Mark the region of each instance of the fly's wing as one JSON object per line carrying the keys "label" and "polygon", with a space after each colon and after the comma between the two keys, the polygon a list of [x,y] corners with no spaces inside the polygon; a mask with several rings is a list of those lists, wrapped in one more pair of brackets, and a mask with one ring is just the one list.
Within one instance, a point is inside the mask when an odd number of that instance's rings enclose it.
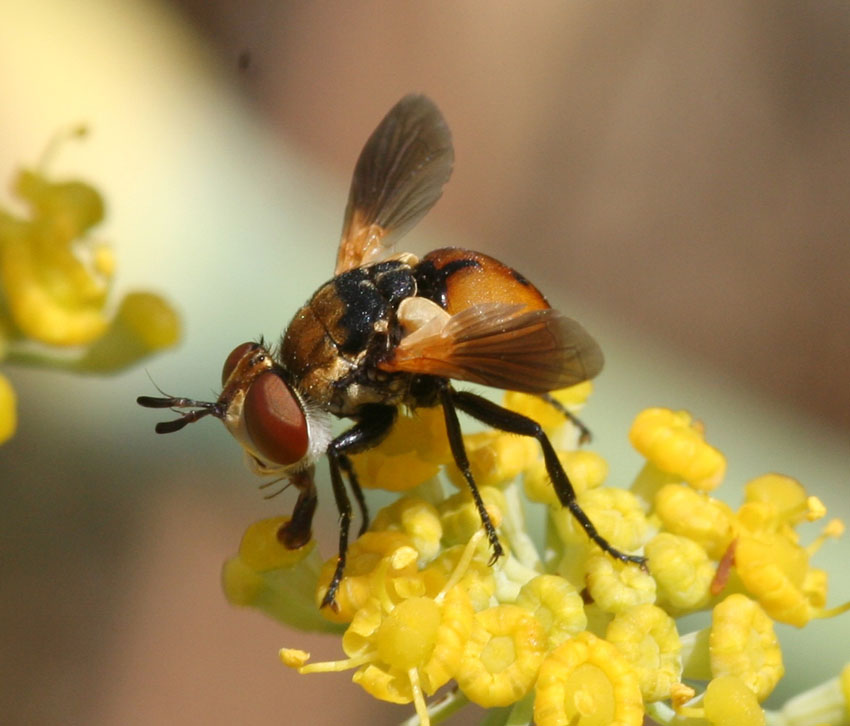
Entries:
{"label": "fly's wing", "polygon": [[505,389],[531,393],[542,393],[570,386],[594,377],[603,367],[603,355],[598,345],[579,323],[550,308],[529,310],[523,305],[500,303],[486,303],[472,306],[448,318],[437,316],[400,341],[392,358],[381,365],[381,369],[441,376]]}
{"label": "fly's wing", "polygon": [[441,196],[443,186],[450,177],[454,158],[450,132],[439,110],[431,100],[421,95],[408,95],[401,99],[387,114],[366,142],[355,167],[346,210],[336,266],[335,275],[377,260],[403,235],[419,221]]}

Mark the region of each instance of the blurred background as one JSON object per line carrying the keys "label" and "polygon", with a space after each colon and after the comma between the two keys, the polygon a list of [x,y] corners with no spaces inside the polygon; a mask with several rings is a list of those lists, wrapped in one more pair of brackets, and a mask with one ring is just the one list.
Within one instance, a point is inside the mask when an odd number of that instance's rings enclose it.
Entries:
{"label": "blurred background", "polygon": [[[33,165],[56,129],[84,120],[94,132],[87,141],[64,146],[51,171],[91,181],[107,195],[108,217],[98,233],[116,246],[118,290],[155,289],[179,307],[186,330],[181,347],[107,381],[4,368],[19,393],[19,431],[0,454],[0,720],[12,724],[282,723],[298,712],[307,723],[398,723],[410,709],[377,704],[348,682],[348,675],[297,677],[277,663],[279,646],[304,647],[325,658],[337,657],[336,642],[305,636],[225,603],[217,574],[248,523],[292,506],[281,498],[265,503],[223,427],[206,423],[165,438],[153,435],[156,413],[136,408],[135,395],[155,393],[150,377],[168,393],[204,398],[214,394],[223,360],[234,345],[262,334],[274,340],[300,304],[331,274],[350,172],[364,140],[391,105],[407,91],[424,91],[437,101],[453,130],[457,166],[443,199],[404,245],[415,253],[450,244],[480,249],[518,268],[546,292],[553,304],[583,321],[606,350],[607,365],[585,414],[616,483],[627,484],[640,465],[625,438],[630,419],[644,405],[687,407],[706,422],[709,440],[729,455],[729,474],[721,495],[736,504],[746,479],[772,469],[797,477],[837,515],[850,517],[850,283],[850,135],[850,8],[846,3],[748,2],[649,3],[347,2],[77,0],[0,0],[0,173],[7,181],[21,164]],[[788,675],[774,701],[838,672],[850,630],[846,620],[781,631]],[[833,572],[830,603],[849,599],[846,540],[828,544],[816,562]],[[332,542],[335,514],[324,496],[322,536]]]}

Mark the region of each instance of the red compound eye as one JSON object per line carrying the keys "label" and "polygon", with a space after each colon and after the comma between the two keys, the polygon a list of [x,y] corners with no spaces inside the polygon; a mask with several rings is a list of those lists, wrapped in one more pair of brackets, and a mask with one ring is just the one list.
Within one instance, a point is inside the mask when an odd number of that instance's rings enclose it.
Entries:
{"label": "red compound eye", "polygon": [[259,347],[257,343],[251,342],[246,342],[236,347],[227,357],[224,363],[222,371],[222,386],[224,386],[233,371],[241,360],[246,354],[255,350]]}
{"label": "red compound eye", "polygon": [[307,421],[300,404],[289,386],[275,372],[267,371],[258,376],[251,384],[247,392],[244,404],[244,413],[246,429],[256,449],[269,461],[283,465],[289,465],[298,462],[306,455],[309,443]]}

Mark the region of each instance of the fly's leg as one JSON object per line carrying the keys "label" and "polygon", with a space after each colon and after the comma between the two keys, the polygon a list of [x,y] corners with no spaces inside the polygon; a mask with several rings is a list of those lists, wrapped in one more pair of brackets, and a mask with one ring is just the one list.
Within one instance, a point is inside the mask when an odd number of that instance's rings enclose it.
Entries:
{"label": "fly's leg", "polygon": [[480,396],[467,392],[457,392],[450,389],[449,394],[455,406],[474,418],[494,428],[511,433],[534,437],[542,448],[546,468],[561,504],[568,509],[586,532],[587,536],[603,550],[616,559],[624,562],[638,564],[642,569],[646,569],[646,558],[621,552],[600,535],[592,522],[577,502],[575,491],[548,438],[538,423],[524,415],[505,409]]}
{"label": "fly's leg", "polygon": [[288,549],[297,549],[307,544],[312,536],[311,526],[318,500],[313,477],[314,467],[310,467],[291,476],[289,481],[298,488],[299,494],[290,520],[277,531],[277,539]]}
{"label": "fly's leg", "polygon": [[453,457],[469,488],[492,550],[491,565],[503,554],[503,550],[480,493],[472,475],[467,455],[465,449],[455,406],[458,393],[453,390],[447,380],[441,382],[439,394],[441,404],[443,408],[448,438]]}
{"label": "fly's leg", "polygon": [[574,414],[565,407],[562,403],[549,393],[540,394],[540,398],[558,411],[562,415],[570,421],[579,431],[579,444],[586,444],[590,442],[592,438],[591,430]]}
{"label": "fly's leg", "polygon": [[[389,432],[396,418],[397,412],[395,407],[374,404],[363,406],[356,424],[333,440],[328,447],[327,453],[329,461],[332,487],[339,514],[339,537],[337,565],[320,607],[329,606],[336,611],[335,597],[344,573],[347,550],[352,508],[342,477],[343,470],[350,475],[351,467],[347,455],[364,451],[376,446]],[[359,503],[362,497],[362,492],[353,477],[353,490]]]}
{"label": "fly's leg", "polygon": [[340,466],[348,478],[350,486],[361,514],[361,526],[358,532],[359,537],[367,530],[369,523],[369,518],[368,507],[361,487],[357,476],[349,457],[345,455],[341,455],[339,459]]}

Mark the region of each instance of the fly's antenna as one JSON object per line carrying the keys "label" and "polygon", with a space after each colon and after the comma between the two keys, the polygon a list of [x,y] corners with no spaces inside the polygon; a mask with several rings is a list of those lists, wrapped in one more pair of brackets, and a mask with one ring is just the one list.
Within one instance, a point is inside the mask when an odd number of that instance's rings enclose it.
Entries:
{"label": "fly's antenna", "polygon": [[[222,408],[218,402],[205,402],[187,398],[171,396],[163,391],[153,380],[148,372],[149,379],[162,397],[139,396],[135,402],[144,407],[157,409],[162,408],[168,408],[180,414],[180,418],[170,421],[156,423],[155,431],[160,434],[171,433],[184,428],[187,424],[192,423],[208,415],[212,415],[218,418],[223,418]],[[180,412],[181,408],[190,408],[195,410]]]}

